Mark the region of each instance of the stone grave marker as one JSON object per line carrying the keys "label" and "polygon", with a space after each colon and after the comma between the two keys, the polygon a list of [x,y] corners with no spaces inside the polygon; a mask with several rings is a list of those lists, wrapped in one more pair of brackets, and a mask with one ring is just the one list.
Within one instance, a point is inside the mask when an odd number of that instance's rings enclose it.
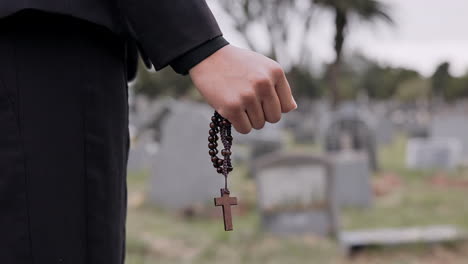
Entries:
{"label": "stone grave marker", "polygon": [[434,244],[452,243],[456,242],[465,241],[468,239],[468,233],[464,230],[458,227],[449,225],[440,225],[438,226],[415,227],[397,228],[389,228],[362,230],[356,230],[343,232],[340,234],[338,239],[341,246],[347,255],[351,255],[362,250],[367,248],[405,246],[411,245]]}
{"label": "stone grave marker", "polygon": [[132,138],[130,145],[128,161],[127,166],[127,172],[132,173],[139,173],[143,172],[146,173],[151,171],[152,164],[155,160],[155,156],[159,148],[159,144],[155,141],[151,132],[152,131],[146,131],[148,132],[143,134],[136,138]]}
{"label": "stone grave marker", "polygon": [[363,152],[344,151],[331,156],[334,178],[336,199],[338,204],[341,206],[350,207],[361,207],[365,208],[371,206],[373,202],[373,196],[371,184],[371,172],[368,160],[368,156]]}
{"label": "stone grave marker", "polygon": [[367,153],[370,166],[373,171],[378,170],[377,146],[376,145],[375,133],[365,121],[359,117],[352,114],[348,115],[337,115],[328,127],[325,139],[325,148],[328,153],[333,154],[345,150],[363,151]]}
{"label": "stone grave marker", "polygon": [[324,236],[336,233],[338,224],[337,209],[332,188],[333,184],[333,176],[331,172],[329,162],[322,157],[306,154],[278,152],[265,156],[256,161],[254,172],[256,181],[259,208],[261,215],[262,227],[269,232],[281,235],[310,233]]}
{"label": "stone grave marker", "polygon": [[424,170],[437,169],[452,170],[461,164],[462,148],[460,141],[454,138],[430,138],[426,139],[420,138],[413,138],[408,140],[406,152],[406,163],[408,168]]}
{"label": "stone grave marker", "polygon": [[206,203],[211,204],[214,197],[219,196],[219,189],[224,185],[223,177],[219,176],[213,168],[209,159],[207,144],[207,140],[210,120],[213,110],[208,106],[185,101],[172,104],[171,113],[164,122],[162,126],[162,139],[159,150],[153,161],[150,197],[151,201],[157,206],[164,208],[176,210],[180,210],[189,208],[193,206]]}
{"label": "stone grave marker", "polygon": [[447,112],[449,113],[440,114],[433,117],[433,119],[430,130],[431,137],[438,138],[451,138],[459,141],[462,147],[462,159],[465,164],[468,164],[468,114]]}

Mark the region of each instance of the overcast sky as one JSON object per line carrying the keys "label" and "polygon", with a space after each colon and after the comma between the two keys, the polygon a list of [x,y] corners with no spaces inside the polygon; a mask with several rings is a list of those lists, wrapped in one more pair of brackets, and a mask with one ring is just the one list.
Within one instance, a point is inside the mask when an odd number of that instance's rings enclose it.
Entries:
{"label": "overcast sky", "polygon": [[[451,63],[452,74],[459,75],[468,71],[468,0],[383,0],[390,8],[390,12],[396,23],[392,26],[381,24],[371,26],[357,21],[353,21],[350,28],[350,33],[345,48],[347,52],[358,51],[384,64],[396,66],[405,66],[413,68],[425,75],[431,75],[438,64],[445,60]],[[332,14],[327,12],[321,12],[315,18],[313,33],[309,41],[312,48],[312,59],[316,65],[321,65],[325,62],[330,62],[334,58],[332,44],[334,31]],[[232,28],[229,21],[220,9],[216,7],[216,3],[210,2],[214,12],[227,39],[236,45],[245,46],[241,37]]]}

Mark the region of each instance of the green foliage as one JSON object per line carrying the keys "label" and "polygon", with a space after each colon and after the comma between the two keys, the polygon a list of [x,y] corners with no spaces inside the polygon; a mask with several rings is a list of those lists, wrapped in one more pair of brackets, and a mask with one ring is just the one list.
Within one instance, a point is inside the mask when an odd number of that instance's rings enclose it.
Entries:
{"label": "green foliage", "polygon": [[455,101],[459,99],[468,98],[468,73],[463,76],[459,78],[450,78],[446,85],[443,93],[444,97],[447,101]]}
{"label": "green foliage", "polygon": [[319,80],[315,79],[312,75],[309,70],[304,67],[294,66],[287,74],[288,81],[293,89],[294,97],[299,98],[308,98],[313,99],[321,97],[323,94],[323,88]]}
{"label": "green foliage", "polygon": [[396,97],[400,100],[408,102],[413,102],[419,99],[424,98],[429,98],[431,94],[431,85],[429,80],[420,77],[418,78],[413,78],[403,82],[399,85],[397,90]]}
{"label": "green foliage", "polygon": [[392,98],[395,94],[400,84],[408,80],[421,77],[416,71],[408,69],[403,68],[399,68],[383,67],[373,62],[368,68],[361,78],[361,84],[362,88],[368,95],[371,98],[379,100],[383,100]]}
{"label": "green foliage", "polygon": [[190,78],[186,76],[182,76],[176,73],[169,67],[166,68],[158,72],[151,72],[147,70],[143,63],[139,63],[138,73],[137,77],[133,86],[135,93],[147,96],[151,98],[154,98],[158,96],[171,96],[177,98],[186,95],[190,93],[194,90],[194,86]]}
{"label": "green foliage", "polygon": [[448,87],[451,83],[450,82],[452,81],[452,77],[449,72],[450,64],[447,62],[442,62],[437,68],[432,77],[432,90],[434,95],[440,96],[445,94]]}

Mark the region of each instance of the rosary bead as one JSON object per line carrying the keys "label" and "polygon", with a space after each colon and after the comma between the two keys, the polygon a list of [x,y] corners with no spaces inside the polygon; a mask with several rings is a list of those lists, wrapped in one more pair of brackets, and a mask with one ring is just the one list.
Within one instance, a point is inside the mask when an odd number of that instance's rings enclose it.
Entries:
{"label": "rosary bead", "polygon": [[217,128],[216,127],[215,123],[211,122],[209,126],[211,127],[209,128],[215,129],[213,128]]}
{"label": "rosary bead", "polygon": [[209,149],[215,149],[216,147],[217,146],[213,143],[209,143],[208,146]]}
{"label": "rosary bead", "polygon": [[217,154],[217,150],[212,149],[210,150],[209,151],[209,155],[213,157],[214,156]]}
{"label": "rosary bead", "polygon": [[212,143],[216,141],[215,137],[211,136],[209,136],[208,139],[208,141]]}
{"label": "rosary bead", "polygon": [[216,163],[214,163],[213,166],[215,168],[219,168],[221,166]]}
{"label": "rosary bead", "polygon": [[231,172],[233,169],[233,167],[228,167],[227,170],[229,172]]}
{"label": "rosary bead", "polygon": [[214,156],[212,158],[211,156],[211,160],[213,163],[217,163],[218,159],[218,157]]}
{"label": "rosary bead", "polygon": [[213,122],[217,122],[218,120],[218,118],[216,116],[212,116],[211,119]]}
{"label": "rosary bead", "polygon": [[229,135],[227,137],[226,135],[226,140],[231,141],[233,140],[233,137]]}
{"label": "rosary bead", "polygon": [[224,160],[222,159],[218,159],[217,164],[220,166],[222,166],[224,162]]}
{"label": "rosary bead", "polygon": [[211,136],[215,136],[216,135],[216,131],[214,129],[210,129],[209,131],[209,135]]}
{"label": "rosary bead", "polygon": [[221,152],[221,153],[223,156],[227,156],[231,155],[231,151],[227,150],[228,149],[223,149]]}
{"label": "rosary bead", "polygon": [[223,169],[221,168],[217,168],[217,172],[221,174],[222,172],[223,174]]}
{"label": "rosary bead", "polygon": [[223,126],[228,126],[230,124],[229,121],[225,120],[223,120],[222,123]]}

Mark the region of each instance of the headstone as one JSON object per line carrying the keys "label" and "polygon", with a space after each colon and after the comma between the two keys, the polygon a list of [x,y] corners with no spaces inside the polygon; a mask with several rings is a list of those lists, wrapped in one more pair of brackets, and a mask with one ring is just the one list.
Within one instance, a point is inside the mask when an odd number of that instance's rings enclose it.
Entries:
{"label": "headstone", "polygon": [[256,161],[255,176],[258,193],[258,203],[261,214],[262,227],[269,232],[282,235],[311,233],[324,236],[332,234],[336,234],[338,223],[337,209],[332,189],[333,179],[328,161],[321,157],[305,154],[275,153],[263,157]]}
{"label": "headstone", "polygon": [[153,161],[150,197],[152,202],[156,205],[164,208],[180,210],[189,208],[195,205],[207,203],[212,203],[214,197],[219,196],[219,190],[223,185],[224,179],[217,174],[213,168],[209,159],[207,141],[210,119],[213,112],[208,106],[189,102],[176,102],[171,107],[171,114],[164,122],[162,129],[163,135],[159,150]]}
{"label": "headstone", "polygon": [[285,140],[284,136],[282,122],[275,124],[265,124],[264,128],[260,130],[252,130],[249,134],[245,135],[240,135],[237,131],[233,131],[233,135],[236,139],[236,144],[243,144],[248,146],[251,148],[251,152],[250,159],[254,160],[264,155],[269,154],[281,150],[285,144]]}
{"label": "headstone", "polygon": [[376,140],[378,145],[387,145],[393,142],[395,135],[395,126],[391,119],[385,116],[379,116],[376,122],[375,126],[375,130]]}
{"label": "headstone", "polygon": [[334,175],[335,191],[337,203],[341,206],[350,207],[369,207],[372,205],[373,197],[371,183],[371,173],[368,160],[368,156],[363,152],[345,151],[332,156],[333,172]]}
{"label": "headstone", "polygon": [[127,166],[127,173],[149,173],[151,170],[152,164],[155,160],[155,156],[159,149],[159,145],[153,138],[152,134],[148,130],[146,134],[141,135],[137,138],[132,138],[130,145],[128,161]]}
{"label": "headstone", "polygon": [[438,138],[449,138],[453,139],[458,140],[462,147],[462,159],[465,164],[468,164],[468,113],[455,113],[449,112],[447,113],[441,114],[434,116],[431,127],[431,137]]}
{"label": "headstone", "polygon": [[369,162],[371,169],[375,171],[379,168],[378,164],[376,140],[374,131],[370,127],[363,119],[353,113],[348,114],[337,114],[328,127],[325,142],[325,148],[327,152],[333,154],[345,150],[363,151],[367,153]]}
{"label": "headstone", "polygon": [[454,226],[434,226],[420,227],[398,228],[373,229],[369,230],[358,230],[342,232],[339,237],[340,245],[349,256],[357,251],[361,251],[366,248],[385,247],[404,246],[413,245],[450,243],[464,241],[468,240],[468,234],[466,231]]}
{"label": "headstone", "polygon": [[439,169],[452,170],[461,164],[462,147],[460,142],[456,139],[452,138],[432,138],[426,139],[418,138],[408,139],[406,153],[406,163],[408,168],[413,169],[427,170],[434,169]]}

